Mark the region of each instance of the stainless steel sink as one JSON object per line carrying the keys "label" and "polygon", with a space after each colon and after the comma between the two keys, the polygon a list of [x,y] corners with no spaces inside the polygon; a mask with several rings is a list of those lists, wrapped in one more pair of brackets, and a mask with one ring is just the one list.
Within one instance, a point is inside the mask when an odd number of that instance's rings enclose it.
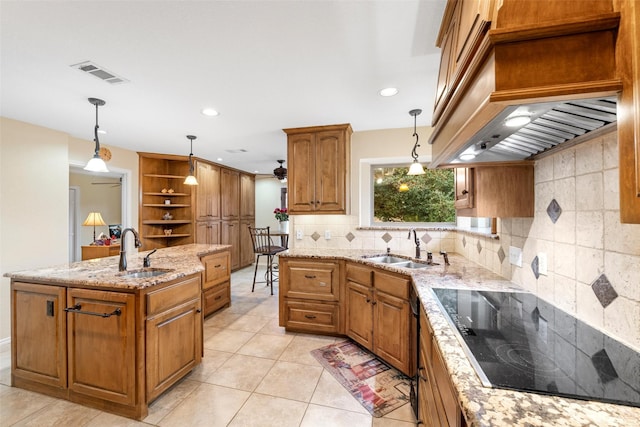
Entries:
{"label": "stainless steel sink", "polygon": [[431,266],[430,265],[425,263],[420,263],[411,261],[408,261],[404,262],[394,263],[391,265],[404,268],[415,269],[427,268]]}
{"label": "stainless steel sink", "polygon": [[128,278],[146,278],[158,276],[171,272],[173,269],[149,268],[144,268],[142,269],[132,270],[119,273],[117,275],[121,277]]}
{"label": "stainless steel sink", "polygon": [[368,258],[366,259],[372,262],[390,264],[403,263],[409,261],[407,258],[402,258],[389,255],[385,256],[381,256]]}

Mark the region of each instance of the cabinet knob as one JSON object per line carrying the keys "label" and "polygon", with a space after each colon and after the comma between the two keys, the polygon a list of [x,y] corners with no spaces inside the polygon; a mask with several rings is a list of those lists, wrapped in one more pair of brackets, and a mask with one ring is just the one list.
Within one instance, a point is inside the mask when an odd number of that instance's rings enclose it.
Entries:
{"label": "cabinet knob", "polygon": [[310,279],[314,279],[317,277],[314,275],[305,275],[305,278]]}
{"label": "cabinet knob", "polygon": [[311,315],[307,314],[306,316],[305,314],[305,318],[310,319],[315,319],[316,317],[315,315]]}
{"label": "cabinet knob", "polygon": [[197,310],[196,308],[196,312],[198,313],[201,313],[202,311],[202,310],[198,308]]}
{"label": "cabinet knob", "polygon": [[377,303],[377,301],[373,301],[372,304],[372,305],[376,305]]}
{"label": "cabinet knob", "polygon": [[465,189],[463,190],[462,190],[461,194],[464,195],[468,194],[469,192]]}

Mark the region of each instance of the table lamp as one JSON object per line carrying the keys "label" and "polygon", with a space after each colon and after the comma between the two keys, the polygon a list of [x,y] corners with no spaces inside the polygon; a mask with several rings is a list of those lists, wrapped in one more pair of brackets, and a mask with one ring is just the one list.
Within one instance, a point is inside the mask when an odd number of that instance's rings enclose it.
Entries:
{"label": "table lamp", "polygon": [[105,226],[106,224],[103,219],[100,213],[98,212],[90,212],[88,216],[82,225],[85,226],[93,226],[93,242],[97,241],[96,240],[96,233],[95,229],[96,225],[101,226]]}

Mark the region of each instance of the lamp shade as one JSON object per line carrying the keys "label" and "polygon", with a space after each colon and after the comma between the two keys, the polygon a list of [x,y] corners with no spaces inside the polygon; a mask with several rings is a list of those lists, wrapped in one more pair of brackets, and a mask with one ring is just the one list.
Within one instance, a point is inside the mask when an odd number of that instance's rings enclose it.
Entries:
{"label": "lamp shade", "polygon": [[103,159],[98,156],[95,156],[90,159],[87,164],[84,168],[84,170],[95,172],[109,172],[109,171]]}
{"label": "lamp shade", "polygon": [[411,165],[407,174],[410,175],[421,175],[425,174],[425,172],[422,165],[416,160]]}
{"label": "lamp shade", "polygon": [[82,225],[85,226],[102,226],[106,225],[100,213],[98,212],[90,212],[88,216]]}

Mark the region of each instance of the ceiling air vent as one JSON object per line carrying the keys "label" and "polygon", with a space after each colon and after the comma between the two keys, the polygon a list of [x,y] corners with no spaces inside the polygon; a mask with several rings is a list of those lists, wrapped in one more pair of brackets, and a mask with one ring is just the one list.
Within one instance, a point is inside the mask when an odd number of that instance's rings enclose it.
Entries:
{"label": "ceiling air vent", "polygon": [[128,82],[128,80],[115,74],[96,64],[90,61],[86,61],[78,64],[71,65],[71,67],[92,75],[98,78],[111,84],[116,84]]}
{"label": "ceiling air vent", "polygon": [[245,149],[239,148],[241,149],[231,149],[225,150],[226,152],[234,154],[241,153],[245,153],[248,151]]}

